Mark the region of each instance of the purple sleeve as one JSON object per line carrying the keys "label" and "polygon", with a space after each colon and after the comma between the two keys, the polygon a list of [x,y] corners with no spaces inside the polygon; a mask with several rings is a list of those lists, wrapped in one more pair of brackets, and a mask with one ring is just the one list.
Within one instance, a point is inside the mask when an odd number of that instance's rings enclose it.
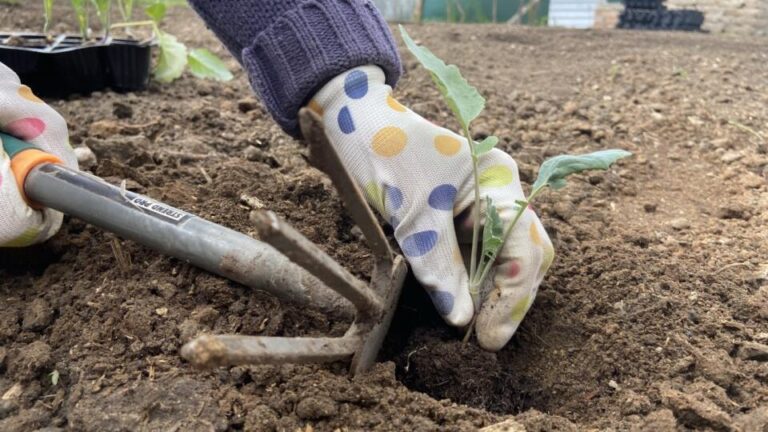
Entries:
{"label": "purple sleeve", "polygon": [[189,0],[192,6],[244,67],[249,75],[251,84],[275,119],[285,131],[295,136],[299,135],[298,111],[327,81],[349,69],[368,64],[377,65],[385,71],[387,84],[394,86],[401,74],[401,66],[395,42],[386,23],[370,0]]}

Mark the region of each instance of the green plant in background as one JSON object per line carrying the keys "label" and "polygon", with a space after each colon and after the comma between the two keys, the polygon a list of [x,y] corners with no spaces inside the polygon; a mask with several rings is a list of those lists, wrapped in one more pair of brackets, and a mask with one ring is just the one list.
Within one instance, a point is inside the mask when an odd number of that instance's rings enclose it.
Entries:
{"label": "green plant in background", "polygon": [[134,0],[118,0],[118,8],[123,19],[126,23],[132,19],[134,3]]}
{"label": "green plant in background", "polygon": [[[151,26],[153,30],[153,34],[157,41],[160,53],[153,74],[155,79],[163,83],[169,83],[180,77],[187,68],[195,76],[199,78],[227,81],[234,77],[221,59],[207,49],[201,48],[190,50],[173,35],[160,29],[169,7],[186,4],[183,0],[144,0],[145,7],[144,12],[151,19],[147,21],[130,22],[115,24],[112,28],[122,27]],[[129,16],[133,13],[128,9],[125,14]]]}
{"label": "green plant in background", "polygon": [[487,23],[491,22],[491,18],[487,16],[484,10],[482,2],[478,0],[469,0],[467,7],[467,15],[472,15],[472,22],[479,23]]}
{"label": "green plant in background", "polygon": [[111,22],[112,0],[91,0],[92,4],[95,6],[98,18],[101,24],[101,26],[104,32],[104,38],[105,40],[109,38],[110,26]]}
{"label": "green plant in background", "polygon": [[[479,158],[494,148],[500,140],[494,136],[488,137],[481,142],[475,142],[470,131],[470,123],[478,117],[485,107],[485,100],[476,89],[465,80],[456,65],[447,65],[425,47],[417,45],[410,37],[404,28],[400,26],[401,34],[407,47],[431,75],[433,81],[461,126],[463,135],[467,139],[470,149],[474,187],[473,230],[469,277],[469,290],[477,312],[481,304],[480,290],[498,254],[514,227],[532,200],[548,187],[554,190],[564,187],[566,183],[565,178],[572,174],[595,169],[607,170],[613,162],[632,154],[623,150],[606,150],[584,155],[563,155],[554,157],[545,161],[540,168],[538,177],[526,199],[517,201],[517,211],[509,224],[505,227],[498,214],[497,208],[489,197],[485,199],[485,222],[482,235],[482,251],[478,254],[481,220],[480,215],[481,201],[478,168]],[[471,325],[465,339],[471,334],[473,325]]]}
{"label": "green plant in background", "polygon": [[88,38],[89,27],[89,23],[88,4],[86,0],[71,0],[71,3],[76,15],[80,33],[84,41]]}
{"label": "green plant in background", "polygon": [[[189,49],[173,35],[161,29],[161,24],[170,7],[186,5],[186,0],[118,0],[118,9],[125,22],[110,25],[113,0],[71,0],[71,4],[76,14],[80,33],[84,41],[89,38],[89,2],[94,6],[104,32],[104,41],[108,38],[112,29],[119,28],[128,28],[140,26],[151,26],[154,38],[157,42],[160,52],[153,73],[154,78],[163,83],[169,83],[180,77],[186,68],[195,76],[199,78],[227,81],[234,78],[222,60],[205,48]],[[53,0],[43,0],[43,5],[45,20],[45,32],[47,32],[52,20]],[[130,21],[137,3],[144,6],[144,12],[150,20],[142,21]]]}

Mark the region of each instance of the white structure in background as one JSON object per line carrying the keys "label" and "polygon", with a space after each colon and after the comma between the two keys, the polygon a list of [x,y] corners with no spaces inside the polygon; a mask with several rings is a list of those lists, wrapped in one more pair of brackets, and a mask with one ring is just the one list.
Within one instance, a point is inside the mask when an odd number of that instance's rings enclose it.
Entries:
{"label": "white structure in background", "polygon": [[421,0],[374,0],[373,2],[382,13],[388,22],[412,22],[417,16],[417,8],[421,6]]}
{"label": "white structure in background", "polygon": [[572,28],[592,28],[595,20],[595,12],[599,4],[604,3],[604,0],[550,0],[548,20],[548,25],[552,26]]}

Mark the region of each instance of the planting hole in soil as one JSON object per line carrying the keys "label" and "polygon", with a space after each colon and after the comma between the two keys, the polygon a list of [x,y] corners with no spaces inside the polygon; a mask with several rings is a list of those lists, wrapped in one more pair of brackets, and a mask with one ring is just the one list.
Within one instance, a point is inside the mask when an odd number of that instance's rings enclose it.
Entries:
{"label": "planting hole in soil", "polygon": [[[413,38],[458,67],[488,100],[487,109],[472,127],[476,140],[498,135],[499,148],[515,156],[527,192],[542,161],[557,154],[582,154],[606,148],[625,148],[636,156],[606,172],[578,175],[561,192],[544,194],[535,204],[558,255],[523,323],[507,347],[497,353],[484,352],[474,343],[462,344],[463,333],[444,324],[421,287],[409,276],[379,363],[368,374],[349,378],[346,364],[259,366],[196,371],[179,357],[179,347],[201,332],[275,336],[341,336],[350,323],[333,320],[313,308],[300,308],[210,274],[70,218],[50,242],[22,251],[0,251],[0,396],[0,431],[27,431],[47,427],[68,430],[308,430],[475,430],[511,417],[530,430],[759,430],[768,418],[768,353],[768,232],[767,86],[765,40],[697,34],[574,31],[497,25],[428,25],[407,27]],[[251,92],[246,76],[191,10],[177,8],[166,21],[168,31],[190,46],[208,47],[226,61],[236,78],[229,82],[202,81],[187,74],[169,86],[151,82],[145,92],[122,94],[107,91],[50,102],[68,121],[73,146],[89,146],[98,159],[86,169],[114,183],[247,234],[255,233],[248,214],[257,209],[272,209],[360,279],[368,280],[372,257],[327,177],[306,164],[303,147],[280,130]],[[397,99],[437,124],[459,130],[428,75],[400,45],[406,72],[396,91]],[[43,27],[38,4],[0,5],[0,30],[35,31]],[[73,20],[56,31],[78,32]]]}

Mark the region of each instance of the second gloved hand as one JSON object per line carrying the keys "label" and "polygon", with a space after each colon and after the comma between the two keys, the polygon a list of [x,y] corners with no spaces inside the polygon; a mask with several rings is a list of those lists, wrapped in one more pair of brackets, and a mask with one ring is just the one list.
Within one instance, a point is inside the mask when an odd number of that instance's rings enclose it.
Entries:
{"label": "second gloved hand", "polygon": [[[35,145],[45,151],[55,155],[71,168],[77,168],[77,161],[73,151],[68,142],[68,134],[66,122],[59,114],[32,93],[29,87],[22,85],[14,72],[0,62],[0,131],[14,136]],[[22,247],[44,241],[54,235],[61,226],[63,218],[61,213],[48,209],[37,210],[32,208],[25,202],[12,170],[11,160],[0,146],[0,247]]]}
{"label": "second gloved hand", "polygon": [[[447,322],[455,326],[466,326],[478,312],[476,331],[480,345],[487,350],[499,350],[509,341],[532,303],[541,282],[554,257],[552,245],[536,214],[531,209],[524,212],[497,259],[492,291],[487,296],[479,311],[475,311],[469,291],[468,278],[456,232],[471,230],[471,222],[455,228],[453,219],[470,207],[474,201],[471,155],[466,140],[453,132],[435,125],[398,103],[391,95],[391,88],[386,85],[383,71],[375,66],[364,66],[352,70],[333,79],[318,92],[309,104],[309,108],[322,116],[326,132],[344,164],[366,194],[369,201],[395,229],[395,236],[416,277],[429,293],[436,308]],[[514,159],[495,148],[479,160],[480,195],[492,198],[505,225],[513,218],[517,208],[515,201],[525,199]]]}

